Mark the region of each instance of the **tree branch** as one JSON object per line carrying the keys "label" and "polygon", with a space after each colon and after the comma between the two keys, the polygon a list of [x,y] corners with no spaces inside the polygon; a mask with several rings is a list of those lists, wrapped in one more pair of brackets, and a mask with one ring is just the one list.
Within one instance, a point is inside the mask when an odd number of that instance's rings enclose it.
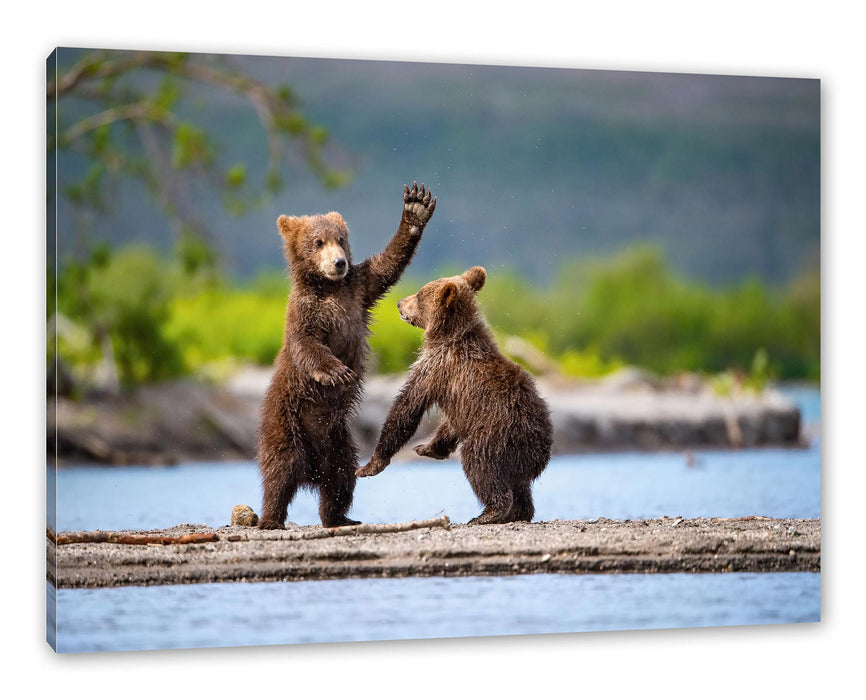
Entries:
{"label": "tree branch", "polygon": [[[141,52],[128,58],[108,59],[103,51],[86,57],[64,74],[59,82],[49,81],[47,89],[47,98],[51,100],[69,92],[84,83],[118,75],[137,68],[149,68],[167,71],[194,81],[227,89],[248,99],[252,104],[267,135],[269,156],[268,173],[278,173],[283,154],[280,139],[280,131],[277,126],[278,117],[293,117],[296,113],[287,100],[276,97],[268,86],[252,78],[230,73],[168,54],[153,52]],[[104,124],[137,117],[154,119],[155,114],[148,113],[144,101],[110,109],[86,119],[66,131],[65,135],[70,141]],[[323,169],[308,128],[302,127],[291,135],[303,142],[305,156],[316,173],[321,175]]]}
{"label": "tree branch", "polygon": [[153,63],[153,58],[159,55],[150,52],[140,53],[127,58],[108,60],[104,52],[98,52],[87,56],[76,64],[63,75],[59,82],[52,80],[48,82],[46,96],[49,101],[59,97],[77,87],[79,83],[85,80],[102,79],[123,73],[129,70]]}
{"label": "tree branch", "polygon": [[169,112],[162,110],[156,110],[151,103],[144,101],[115,107],[83,119],[65,130],[62,135],[62,141],[70,143],[87,133],[104,126],[120,121],[128,121],[149,120],[172,125],[177,124],[178,120]]}

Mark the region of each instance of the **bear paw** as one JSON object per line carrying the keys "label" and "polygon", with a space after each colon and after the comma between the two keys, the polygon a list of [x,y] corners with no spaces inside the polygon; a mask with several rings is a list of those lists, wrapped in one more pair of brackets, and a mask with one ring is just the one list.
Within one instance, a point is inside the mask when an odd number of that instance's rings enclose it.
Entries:
{"label": "bear paw", "polygon": [[361,522],[356,520],[351,519],[343,515],[327,519],[322,519],[322,526],[326,528],[330,528],[352,526],[361,524]]}
{"label": "bear paw", "polygon": [[423,227],[433,214],[436,204],[436,199],[430,190],[426,190],[423,182],[419,188],[415,181],[412,188],[405,186],[403,195],[404,203],[404,219],[408,220],[413,226]]}
{"label": "bear paw", "polygon": [[286,529],[285,525],[281,522],[275,520],[263,518],[258,523],[258,528],[264,530],[284,530]]}
{"label": "bear paw", "polygon": [[450,454],[441,449],[438,449],[431,443],[417,445],[414,450],[419,456],[432,458],[439,460],[446,460]]}
{"label": "bear paw", "polygon": [[487,506],[484,511],[478,516],[468,521],[467,525],[475,525],[498,524],[509,522],[508,513]]}
{"label": "bear paw", "polygon": [[349,383],[355,381],[356,377],[356,373],[344,364],[331,370],[315,370],[311,372],[312,378],[318,383],[330,386]]}
{"label": "bear paw", "polygon": [[374,476],[382,472],[387,467],[387,463],[372,459],[364,466],[359,468],[355,471],[355,475],[359,477],[365,477]]}

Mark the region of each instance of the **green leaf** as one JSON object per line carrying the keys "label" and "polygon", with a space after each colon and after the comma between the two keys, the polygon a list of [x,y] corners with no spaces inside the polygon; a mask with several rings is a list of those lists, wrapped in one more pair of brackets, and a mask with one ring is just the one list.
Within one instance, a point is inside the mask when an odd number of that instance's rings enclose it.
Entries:
{"label": "green leaf", "polygon": [[173,147],[172,162],[175,167],[181,169],[190,167],[194,165],[208,165],[213,159],[212,149],[206,135],[203,131],[188,123],[182,123],[176,128]]}
{"label": "green leaf", "polygon": [[182,233],[174,251],[181,262],[183,271],[189,275],[194,274],[200,270],[213,268],[216,263],[216,255],[212,247],[198,234],[187,227]]}
{"label": "green leaf", "polygon": [[310,137],[313,144],[318,147],[324,146],[328,140],[328,134],[326,129],[321,126],[315,126],[310,129]]}
{"label": "green leaf", "polygon": [[293,106],[297,101],[291,88],[284,84],[277,89],[276,94],[278,99],[288,106]]}
{"label": "green leaf", "polygon": [[227,185],[233,188],[240,188],[246,182],[246,167],[241,163],[239,163],[234,165],[226,172],[225,181]]}
{"label": "green leaf", "polygon": [[323,176],[323,184],[328,189],[337,189],[344,186],[351,180],[350,172],[333,170],[334,171],[327,171]]}
{"label": "green leaf", "polygon": [[273,193],[278,192],[282,188],[284,183],[282,175],[276,171],[270,171],[266,176],[266,186],[269,191]]}
{"label": "green leaf", "polygon": [[154,105],[166,111],[170,110],[175,104],[179,98],[181,93],[180,87],[174,79],[167,77],[161,83],[156,93],[153,98]]}
{"label": "green leaf", "polygon": [[301,115],[297,113],[292,113],[287,115],[280,115],[275,118],[274,123],[276,129],[294,136],[300,135],[307,127],[307,120]]}
{"label": "green leaf", "polygon": [[98,156],[104,154],[110,145],[110,141],[111,129],[110,125],[106,124],[94,130],[91,136],[90,151],[94,156]]}

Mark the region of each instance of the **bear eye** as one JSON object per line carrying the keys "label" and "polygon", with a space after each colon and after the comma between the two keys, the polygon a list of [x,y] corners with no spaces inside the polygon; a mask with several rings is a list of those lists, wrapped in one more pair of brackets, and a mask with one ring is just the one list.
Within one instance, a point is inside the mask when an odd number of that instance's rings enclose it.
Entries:
{"label": "bear eye", "polygon": [[341,236],[338,240],[338,244],[342,247],[344,244],[345,239],[342,237]]}
{"label": "bear eye", "polygon": [[315,244],[317,248],[321,248],[324,244],[324,241],[321,239],[317,239],[315,243]]}

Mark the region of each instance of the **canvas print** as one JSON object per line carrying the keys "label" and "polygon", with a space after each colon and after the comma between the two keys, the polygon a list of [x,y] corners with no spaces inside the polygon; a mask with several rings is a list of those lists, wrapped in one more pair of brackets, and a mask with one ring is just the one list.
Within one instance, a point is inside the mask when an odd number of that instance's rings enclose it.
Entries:
{"label": "canvas print", "polygon": [[820,80],[806,79],[264,56],[57,48],[46,61],[47,282],[46,635],[52,649],[68,653],[756,625],[820,622],[821,519],[820,400]]}

